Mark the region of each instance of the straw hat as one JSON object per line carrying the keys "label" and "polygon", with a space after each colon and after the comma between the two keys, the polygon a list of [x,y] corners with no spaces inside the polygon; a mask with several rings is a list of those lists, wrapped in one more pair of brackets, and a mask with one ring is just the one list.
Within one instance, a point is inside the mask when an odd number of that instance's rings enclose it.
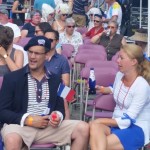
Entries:
{"label": "straw hat", "polygon": [[148,34],[147,33],[143,33],[141,32],[135,31],[135,34],[133,36],[129,37],[130,40],[143,42],[147,43],[148,41]]}

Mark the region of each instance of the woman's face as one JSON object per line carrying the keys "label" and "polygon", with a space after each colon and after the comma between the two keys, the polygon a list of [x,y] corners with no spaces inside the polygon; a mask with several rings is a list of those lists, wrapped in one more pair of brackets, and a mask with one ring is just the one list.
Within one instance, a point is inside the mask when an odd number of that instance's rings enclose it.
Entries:
{"label": "woman's face", "polygon": [[98,17],[94,17],[94,27],[100,27],[102,24],[102,19]]}
{"label": "woman's face", "polygon": [[35,35],[38,36],[44,36],[44,35],[43,31],[38,27],[40,26],[36,26],[35,29]]}
{"label": "woman's face", "polygon": [[126,73],[132,69],[134,68],[137,63],[136,59],[133,59],[129,58],[129,56],[125,53],[123,49],[121,49],[119,53],[119,56],[117,61],[120,72],[125,73]]}
{"label": "woman's face", "polygon": [[48,15],[47,20],[50,21],[54,19],[55,14],[53,13],[52,13]]}
{"label": "woman's face", "polygon": [[65,21],[68,15],[69,14],[61,14],[60,19],[60,20]]}

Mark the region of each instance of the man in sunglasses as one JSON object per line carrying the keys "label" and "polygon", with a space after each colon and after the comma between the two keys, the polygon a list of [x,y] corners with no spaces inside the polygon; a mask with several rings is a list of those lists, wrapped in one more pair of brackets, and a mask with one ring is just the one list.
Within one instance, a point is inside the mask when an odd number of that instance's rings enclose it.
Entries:
{"label": "man in sunglasses", "polygon": [[29,64],[23,68],[17,71],[11,73],[4,76],[2,87],[0,91],[0,122],[4,125],[1,131],[1,133],[4,143],[6,149],[9,150],[15,149],[16,150],[26,149],[30,149],[32,143],[38,143],[42,144],[47,143],[52,143],[56,145],[63,145],[69,143],[71,144],[71,150],[82,150],[87,149],[89,132],[89,127],[87,123],[81,121],[73,120],[63,120],[65,116],[64,107],[64,102],[61,97],[57,96],[57,92],[61,79],[57,76],[48,72],[44,66],[47,55],[51,48],[51,41],[45,37],[41,36],[33,37],[24,48],[28,52]]}
{"label": "man in sunglasses", "polygon": [[124,35],[118,34],[117,35],[118,23],[115,21],[110,21],[108,24],[108,29],[103,31],[103,32],[98,34],[94,36],[91,40],[92,43],[96,43],[104,46],[106,50],[107,56],[107,60],[111,60],[114,55],[120,50],[121,45],[126,43],[126,41],[124,37],[122,36]]}

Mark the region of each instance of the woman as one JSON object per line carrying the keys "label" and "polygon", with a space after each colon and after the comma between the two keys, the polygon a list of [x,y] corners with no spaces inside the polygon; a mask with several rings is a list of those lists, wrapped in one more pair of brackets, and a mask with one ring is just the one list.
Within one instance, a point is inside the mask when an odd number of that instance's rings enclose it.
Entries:
{"label": "woman", "polygon": [[112,119],[105,118],[101,118],[94,121],[90,123],[90,144],[92,150],[104,150],[108,149],[109,150],[113,149],[118,150],[137,150],[149,142],[149,135],[150,129],[149,125],[150,119],[149,115],[150,115],[150,86],[150,63],[148,59],[144,57],[141,47],[134,44],[126,44],[121,47],[121,49],[119,53],[118,64],[120,72],[117,73],[114,84],[113,89],[107,87],[103,87],[97,86],[96,88],[100,90],[100,92],[105,93],[113,93],[116,104],[113,115]]}
{"label": "woman", "polygon": [[84,34],[83,37],[87,37],[91,38],[96,35],[103,32],[104,30],[104,28],[102,26],[102,16],[97,14],[95,14],[94,17],[94,27],[91,29],[86,33],[85,32],[85,36]]}
{"label": "woman", "polygon": [[12,7],[12,12],[13,14],[12,15],[13,23],[17,24],[19,26],[23,26],[23,25],[25,21],[25,13],[27,12],[27,8],[24,7],[26,2],[28,1],[26,0],[15,0]]}
{"label": "woman", "polygon": [[[52,29],[49,23],[47,22],[41,22],[40,24],[35,27],[35,34],[36,36],[40,36],[43,35],[44,36],[46,32],[53,30]],[[56,48],[57,53],[61,54],[62,51],[62,47],[60,43],[57,43]]]}
{"label": "woman", "polygon": [[53,24],[55,15],[54,9],[49,5],[45,3],[42,5],[42,15],[41,22],[48,22],[51,26]]}
{"label": "woman", "polygon": [[25,24],[22,28],[21,34],[21,38],[28,37],[34,37],[35,35],[35,26],[37,26],[41,21],[42,14],[41,13],[39,10],[33,10],[31,13],[31,22]]}
{"label": "woman", "polygon": [[0,26],[0,35],[4,35],[2,36],[0,36],[0,76],[3,76],[11,71],[14,71],[23,67],[23,53],[20,51],[13,48],[12,49],[13,43],[13,38],[14,34],[12,29],[10,27],[6,27]]}
{"label": "woman", "polygon": [[54,30],[58,31],[60,33],[64,31],[65,29],[65,21],[67,17],[71,12],[71,11],[68,5],[66,4],[62,4],[64,3],[57,5],[55,15],[56,15],[55,20],[52,26]]}

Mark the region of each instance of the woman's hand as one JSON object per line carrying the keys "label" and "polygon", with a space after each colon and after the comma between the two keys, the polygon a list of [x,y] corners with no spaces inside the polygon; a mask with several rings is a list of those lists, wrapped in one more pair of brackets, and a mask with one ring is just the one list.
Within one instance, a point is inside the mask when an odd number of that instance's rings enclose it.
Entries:
{"label": "woman's hand", "polygon": [[7,54],[7,53],[5,49],[1,46],[0,47],[0,54],[3,58],[5,54],[6,56]]}

